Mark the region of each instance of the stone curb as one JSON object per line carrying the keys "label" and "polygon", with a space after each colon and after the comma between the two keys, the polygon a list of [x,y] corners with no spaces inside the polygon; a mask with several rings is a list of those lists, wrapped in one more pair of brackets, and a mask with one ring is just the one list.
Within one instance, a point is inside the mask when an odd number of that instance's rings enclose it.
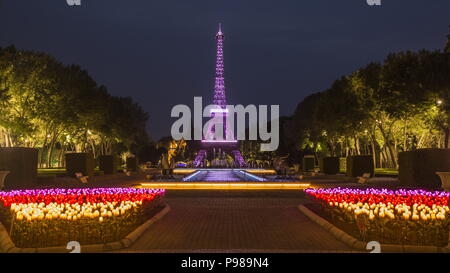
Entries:
{"label": "stone curb", "polygon": [[[325,229],[332,234],[335,238],[344,243],[351,248],[359,250],[368,251],[367,247],[367,243],[359,240],[351,236],[345,232],[335,226],[309,209],[302,205],[299,205],[298,208],[301,212],[311,220]],[[424,246],[412,245],[401,245],[385,244],[381,244],[381,252],[394,252],[417,253],[445,253],[450,252],[450,246],[448,245],[445,247]]]}
{"label": "stone curb", "polygon": [[[85,245],[81,245],[81,253],[94,253],[117,250],[127,248],[133,243],[154,223],[160,219],[167,214],[171,210],[170,206],[166,204],[164,208],[154,216],[138,227],[130,233],[122,240],[108,243],[96,244]],[[6,229],[2,223],[0,223],[0,253],[67,253],[70,251],[64,246],[40,248],[19,248],[15,246],[10,237]]]}

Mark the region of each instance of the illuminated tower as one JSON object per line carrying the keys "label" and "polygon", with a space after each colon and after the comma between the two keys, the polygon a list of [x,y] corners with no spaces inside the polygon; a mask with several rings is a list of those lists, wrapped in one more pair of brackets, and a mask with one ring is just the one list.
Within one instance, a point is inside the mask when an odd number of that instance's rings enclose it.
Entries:
{"label": "illuminated tower", "polygon": [[223,135],[220,140],[218,135],[216,137],[216,129],[214,125],[208,128],[206,136],[202,141],[202,148],[198,153],[194,161],[194,166],[200,166],[206,158],[213,159],[219,157],[224,158],[225,153],[235,158],[235,165],[242,167],[246,165],[246,164],[240,153],[237,149],[237,141],[234,136],[233,129],[228,122],[228,112],[226,108],[227,104],[226,98],[224,74],[224,61],[223,48],[224,36],[220,22],[216,36],[216,55],[215,78],[213,104],[218,106],[216,108],[211,110],[211,116],[217,117],[221,117],[223,122]]}
{"label": "illuminated tower", "polygon": [[218,138],[215,126],[208,127],[208,133],[204,142],[236,143],[236,140],[234,138],[233,129],[229,126],[227,118],[227,112],[226,105],[227,107],[225,87],[224,72],[224,64],[223,47],[224,35],[222,31],[221,24],[219,23],[218,31],[216,35],[216,56],[215,79],[213,104],[218,106],[218,108],[211,111],[211,115],[215,117],[221,117],[223,122],[222,139],[218,139]]}

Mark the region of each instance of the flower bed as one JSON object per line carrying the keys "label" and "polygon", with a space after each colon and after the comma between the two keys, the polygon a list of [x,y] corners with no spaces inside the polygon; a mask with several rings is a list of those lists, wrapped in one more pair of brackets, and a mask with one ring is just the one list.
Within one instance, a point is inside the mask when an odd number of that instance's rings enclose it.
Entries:
{"label": "flower bed", "polygon": [[119,188],[85,188],[83,189],[51,189],[6,191],[0,192],[0,220],[4,223],[17,247],[43,247],[65,245],[70,241],[77,241],[84,244],[106,243],[120,240],[152,216],[162,208],[162,199],[165,190],[151,189]]}
{"label": "flower bed", "polygon": [[430,192],[422,190],[405,190],[367,189],[330,188],[328,189],[309,189],[305,190],[308,195],[321,204],[321,209],[313,209],[323,217],[329,219],[334,224],[348,233],[364,241],[376,240],[382,243],[417,245],[447,246],[448,242],[449,212],[449,201],[450,193],[444,192]]}

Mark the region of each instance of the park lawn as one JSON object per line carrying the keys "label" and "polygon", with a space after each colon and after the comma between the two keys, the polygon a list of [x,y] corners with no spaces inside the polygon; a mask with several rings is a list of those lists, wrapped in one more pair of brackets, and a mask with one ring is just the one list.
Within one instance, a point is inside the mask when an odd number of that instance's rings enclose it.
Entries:
{"label": "park lawn", "polygon": [[[398,174],[399,174],[397,169],[383,168],[376,168],[375,171],[375,175],[382,176],[398,176]],[[340,173],[346,173],[346,170],[344,169],[340,169]]]}
{"label": "park lawn", "polygon": [[382,175],[397,176],[399,173],[397,169],[383,168],[376,168],[375,170],[375,174],[378,175]]}
{"label": "park lawn", "polygon": [[66,173],[66,169],[64,168],[42,168],[44,169],[39,168],[38,170],[38,174],[64,174]]}

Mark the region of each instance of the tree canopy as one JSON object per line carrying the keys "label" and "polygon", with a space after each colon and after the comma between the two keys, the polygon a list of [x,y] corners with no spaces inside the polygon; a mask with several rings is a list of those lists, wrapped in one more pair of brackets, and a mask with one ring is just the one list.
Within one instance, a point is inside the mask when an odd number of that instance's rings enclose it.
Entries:
{"label": "tree canopy", "polygon": [[306,97],[298,106],[285,131],[294,132],[294,146],[298,151],[307,148],[322,155],[345,156],[355,154],[372,154],[377,167],[397,167],[397,152],[427,147],[449,148],[450,129],[450,60],[449,43],[445,51],[428,51],[424,50],[417,52],[406,51],[388,55],[382,63],[372,63],[336,80],[329,89]]}
{"label": "tree canopy", "polygon": [[103,154],[111,154],[133,149],[148,142],[145,126],[149,116],[129,97],[116,97],[109,94],[106,87],[98,85],[88,72],[76,65],[65,65],[45,53],[21,50],[12,46],[0,50],[0,145],[10,147],[16,146],[35,147],[40,149],[40,166],[50,167],[60,165],[65,152],[69,151],[84,152],[92,152],[95,156]]}

